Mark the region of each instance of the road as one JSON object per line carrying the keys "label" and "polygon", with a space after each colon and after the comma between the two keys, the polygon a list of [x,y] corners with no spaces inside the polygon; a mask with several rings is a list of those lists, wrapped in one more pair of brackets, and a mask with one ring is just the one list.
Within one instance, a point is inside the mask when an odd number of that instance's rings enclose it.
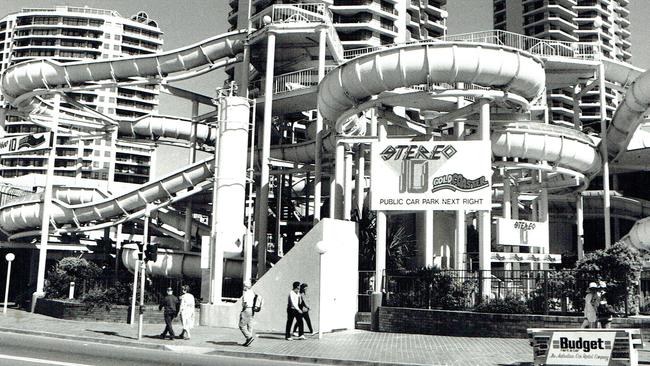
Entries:
{"label": "road", "polygon": [[230,357],[217,355],[184,353],[161,350],[156,350],[61,339],[10,333],[0,333],[0,365],[25,366],[45,365],[58,366],[106,366],[129,365],[147,366],[176,365],[188,366],[211,365],[227,366],[258,365],[313,365],[313,364],[292,362]]}

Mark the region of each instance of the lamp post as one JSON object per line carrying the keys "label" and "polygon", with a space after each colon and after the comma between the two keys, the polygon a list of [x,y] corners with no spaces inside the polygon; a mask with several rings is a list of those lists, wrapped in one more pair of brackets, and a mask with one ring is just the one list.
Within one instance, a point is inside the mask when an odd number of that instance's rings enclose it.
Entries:
{"label": "lamp post", "polygon": [[4,300],[3,314],[6,314],[7,310],[7,306],[9,289],[10,282],[11,266],[12,262],[15,258],[15,256],[13,253],[9,253],[7,254],[6,254],[5,258],[8,263],[6,281]]}
{"label": "lamp post", "polygon": [[318,319],[319,323],[318,328],[318,339],[322,339],[323,327],[322,317],[323,311],[322,312],[323,301],[323,285],[324,281],[323,270],[323,255],[328,251],[329,247],[327,243],[323,241],[319,241],[316,245],[316,248],[319,254],[319,294],[318,315]]}

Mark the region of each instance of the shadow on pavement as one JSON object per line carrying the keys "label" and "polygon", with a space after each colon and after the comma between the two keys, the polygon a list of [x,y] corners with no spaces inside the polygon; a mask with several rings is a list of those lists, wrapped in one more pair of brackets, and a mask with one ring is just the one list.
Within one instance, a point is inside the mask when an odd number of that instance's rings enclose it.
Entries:
{"label": "shadow on pavement", "polygon": [[240,343],[233,341],[209,341],[206,343],[210,343],[215,345],[224,346],[242,346],[242,343]]}
{"label": "shadow on pavement", "polygon": [[[122,335],[114,331],[106,331],[98,330],[86,329],[86,331],[103,334],[105,335],[118,337],[135,340],[137,339],[137,337],[133,337]],[[144,336],[148,338],[151,336]],[[156,335],[154,338],[158,338]]]}
{"label": "shadow on pavement", "polygon": [[502,364],[497,365],[499,366],[531,366],[535,365],[531,362],[516,362],[518,363]]}

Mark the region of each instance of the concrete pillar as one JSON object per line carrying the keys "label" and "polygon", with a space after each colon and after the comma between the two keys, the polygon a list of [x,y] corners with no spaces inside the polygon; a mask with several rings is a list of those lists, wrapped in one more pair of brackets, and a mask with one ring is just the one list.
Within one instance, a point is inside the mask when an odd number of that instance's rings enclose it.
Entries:
{"label": "concrete pillar", "polygon": [[345,196],[344,198],[345,186],[345,164],[346,146],[342,143],[337,143],[335,157],[335,190],[330,193],[330,203],[331,207],[334,207],[334,214],[333,218],[338,219],[343,219],[344,215],[344,204]]}
{"label": "concrete pillar", "polygon": [[[314,223],[320,221],[321,215],[321,194],[322,172],[322,144],[323,118],[319,110],[317,113],[316,126],[315,158],[314,179]],[[327,28],[324,27],[319,29],[319,46],[318,69],[318,79],[319,83],[324,77],[325,73],[326,42],[327,36]]]}
{"label": "concrete pillar", "polygon": [[[620,225],[620,219],[616,216],[613,220],[613,225],[614,229],[613,236],[613,241],[615,242],[619,239],[621,238]],[[614,191],[618,191],[619,190],[618,179],[618,175],[613,173],[612,178],[612,187]]]}
{"label": "concrete pillar", "polygon": [[424,211],[416,212],[416,236],[418,256],[417,256],[416,260],[418,267],[430,267],[434,265],[435,250],[434,247],[434,210],[428,210]]}
{"label": "concrete pillar", "polygon": [[283,198],[282,195],[282,189],[284,181],[284,177],[281,173],[277,178],[276,183],[277,181],[276,191],[275,196],[276,194],[276,223],[274,233],[275,231],[276,245],[276,252],[279,257],[281,257],[284,255],[282,239],[281,233],[282,203]]}
{"label": "concrete pillar", "polygon": [[[454,259],[454,269],[459,270],[465,270],[465,265],[464,258],[466,251],[466,241],[467,236],[466,233],[465,210],[456,210],[455,215],[455,236]],[[465,132],[465,121],[456,121],[454,124],[454,137],[459,141],[464,140]],[[464,104],[464,98],[458,98],[458,108],[462,108]],[[462,83],[459,82],[458,89],[462,89],[463,87]]]}
{"label": "concrete pillar", "polygon": [[375,287],[371,296],[371,328],[374,332],[378,330],[378,310],[382,303],[383,295],[383,277],[386,267],[386,244],[387,224],[386,213],[383,211],[377,211],[376,228],[376,237],[375,270],[374,279]]}
{"label": "concrete pillar", "polygon": [[[482,291],[483,297],[490,296],[491,288],[491,281],[490,277],[491,273],[491,215],[490,211],[479,211],[479,269],[483,271]],[[490,105],[488,100],[481,100],[480,110],[479,133],[479,138],[483,141],[490,142]]]}
{"label": "concrete pillar", "polygon": [[211,263],[213,269],[209,303],[216,304],[221,302],[223,271],[223,251],[225,247],[243,246],[241,229],[245,214],[245,198],[247,159],[247,148],[249,117],[250,106],[246,98],[238,97],[227,97],[220,100],[220,121],[219,125],[217,155],[214,184],[215,197],[212,215],[210,244],[213,256]]}
{"label": "concrete pillar", "polygon": [[355,206],[359,218],[363,218],[364,187],[365,189],[365,149],[363,145],[359,144],[357,148],[356,155],[356,167],[355,190],[355,195],[356,199]]}
{"label": "concrete pillar", "polygon": [[353,153],[348,149],[345,153],[345,160],[344,173],[345,178],[344,185],[343,208],[343,212],[342,219],[347,220],[351,220],[352,204],[353,180],[352,172],[353,170]]}
{"label": "concrete pillar", "polygon": [[276,34],[268,31],[266,70],[265,78],[264,95],[265,100],[264,105],[261,160],[260,185],[257,197],[259,201],[259,210],[256,225],[257,229],[258,253],[258,262],[257,277],[260,278],[266,271],[267,234],[270,167],[269,167],[272,119],[273,84]]}

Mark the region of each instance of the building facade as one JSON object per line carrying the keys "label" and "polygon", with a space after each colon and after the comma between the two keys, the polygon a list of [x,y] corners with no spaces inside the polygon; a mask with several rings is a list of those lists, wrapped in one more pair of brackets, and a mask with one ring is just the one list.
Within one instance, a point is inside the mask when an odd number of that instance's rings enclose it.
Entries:
{"label": "building facade", "polygon": [[[82,7],[58,6],[54,8],[26,8],[17,13],[9,14],[0,20],[0,73],[15,64],[28,60],[47,59],[62,63],[84,60],[98,60],[131,55],[137,55],[161,52],[163,44],[162,32],[155,21],[149,18],[145,11],[128,18],[122,17],[117,11]],[[73,138],[75,131],[92,132],[90,125],[99,119],[87,111],[80,111],[65,100],[60,105],[65,119],[59,122],[61,129],[57,139],[55,173],[64,184],[74,178],[76,183],[83,179],[140,184],[149,181],[154,148],[151,144],[119,141],[117,135],[85,139]],[[123,86],[72,92],[68,94],[70,98],[113,120],[130,120],[158,112],[158,87],[146,86]],[[46,171],[47,152],[33,152],[28,154],[4,155],[0,161],[0,176],[7,179],[24,180],[29,184]],[[4,110],[2,117],[4,130],[7,135],[40,132],[46,129],[25,120],[11,110],[7,101],[1,100]]]}
{"label": "building facade", "polygon": [[[493,5],[494,28],[543,39],[572,42],[590,42],[599,44],[603,57],[626,63],[631,61],[628,0],[494,0]],[[554,89],[548,91],[548,102],[550,109],[550,119],[553,123],[571,126],[576,124],[575,113],[579,113],[578,119],[580,125],[595,131],[600,131],[599,89],[595,88],[583,95],[578,104],[579,109],[574,107],[573,89]],[[607,104],[607,121],[611,120],[614,112],[622,96],[616,89],[607,87],[605,93]]]}

